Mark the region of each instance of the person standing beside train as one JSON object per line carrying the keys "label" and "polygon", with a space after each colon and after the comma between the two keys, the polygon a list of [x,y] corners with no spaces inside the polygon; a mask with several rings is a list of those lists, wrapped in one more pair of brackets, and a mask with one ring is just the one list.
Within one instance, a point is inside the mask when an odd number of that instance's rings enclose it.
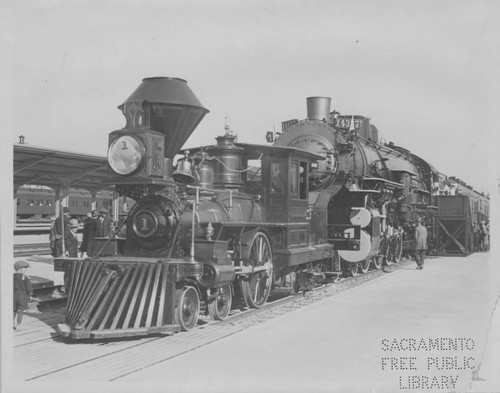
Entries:
{"label": "person standing beside train", "polygon": [[77,219],[70,219],[68,225],[67,229],[65,232],[65,256],[72,258],[78,258],[78,246],[77,231],[79,227],[79,223]]}
{"label": "person standing beside train", "polygon": [[[65,243],[65,257],[74,258],[78,258],[78,243],[77,232],[79,227],[79,223],[77,219],[70,219],[65,231],[65,235],[64,239]],[[69,293],[71,285],[71,266],[68,271],[67,268],[64,272],[64,292]]]}
{"label": "person standing beside train", "polygon": [[26,273],[27,268],[31,266],[25,261],[18,261],[14,264],[15,272],[13,276],[13,288],[14,292],[13,294],[14,330],[20,330],[20,326],[23,318],[24,311],[28,309],[28,303],[33,295],[32,287],[29,279]]}
{"label": "person standing beside train", "polygon": [[489,231],[485,221],[484,220],[480,223],[479,228],[479,247],[481,252],[487,252],[489,249]]}
{"label": "person standing beside train", "polygon": [[70,219],[69,214],[69,207],[63,207],[62,220],[61,216],[57,217],[55,221],[54,227],[55,241],[55,246],[54,257],[58,257],[62,256],[63,252],[63,236],[69,224]]}
{"label": "person standing beside train", "polygon": [[479,228],[476,222],[474,222],[473,225],[473,252],[478,252],[479,250]]}
{"label": "person standing beside train", "polygon": [[422,270],[424,266],[425,256],[427,248],[427,231],[426,227],[422,225],[422,218],[417,218],[417,225],[415,229],[415,249],[414,247],[416,261],[418,270]]}
{"label": "person standing beside train", "polygon": [[57,236],[55,225],[56,218],[55,216],[51,216],[51,227],[49,235],[49,239],[51,254],[54,258],[56,255],[56,234]]}
{"label": "person standing beside train", "polygon": [[98,216],[96,210],[94,210],[90,213],[89,213],[84,221],[83,230],[82,241],[79,249],[82,258],[84,258],[89,255],[90,255],[92,251],[92,247],[93,239],[96,235],[97,231],[97,220]]}
{"label": "person standing beside train", "polygon": [[100,214],[97,220],[97,230],[96,237],[107,237],[110,235],[111,229],[111,220],[108,216],[108,211],[104,208],[100,210]]}

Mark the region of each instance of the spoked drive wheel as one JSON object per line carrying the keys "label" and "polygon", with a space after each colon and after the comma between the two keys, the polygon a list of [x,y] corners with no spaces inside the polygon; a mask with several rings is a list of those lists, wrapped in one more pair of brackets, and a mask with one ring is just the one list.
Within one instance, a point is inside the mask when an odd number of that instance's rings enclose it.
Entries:
{"label": "spoked drive wheel", "polygon": [[175,319],[176,323],[180,326],[183,331],[188,331],[192,329],[197,323],[199,315],[200,307],[200,303],[198,295],[196,289],[190,286],[188,286],[183,288],[178,297],[175,312]]}
{"label": "spoked drive wheel", "polygon": [[383,257],[376,256],[372,258],[371,257],[372,266],[376,269],[378,270],[381,269],[382,265],[382,261]]}
{"label": "spoked drive wheel", "polygon": [[250,274],[250,277],[240,279],[240,287],[243,298],[248,307],[253,308],[259,308],[265,304],[269,296],[271,289],[273,274],[273,258],[271,245],[267,236],[262,232],[257,232],[252,240],[248,259],[254,268],[263,267],[266,269]]}
{"label": "spoked drive wheel", "polygon": [[370,265],[370,259],[368,258],[359,263],[359,267],[362,273],[365,274],[369,271]]}
{"label": "spoked drive wheel", "polygon": [[399,236],[396,236],[392,243],[393,251],[392,259],[395,263],[399,263],[402,259],[402,254],[403,244],[402,236],[398,235]]}
{"label": "spoked drive wheel", "polygon": [[385,246],[384,252],[383,263],[385,266],[389,266],[393,264],[392,247],[392,242],[390,242],[388,241]]}
{"label": "spoked drive wheel", "polygon": [[216,294],[215,298],[208,305],[208,310],[210,315],[212,319],[217,320],[222,320],[226,318],[230,312],[232,303],[233,293],[232,285],[229,284],[224,286],[216,288]]}

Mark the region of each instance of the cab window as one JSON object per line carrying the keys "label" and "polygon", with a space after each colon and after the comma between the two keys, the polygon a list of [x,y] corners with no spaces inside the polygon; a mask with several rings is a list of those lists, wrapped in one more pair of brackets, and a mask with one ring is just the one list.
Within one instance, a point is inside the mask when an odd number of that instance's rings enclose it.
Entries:
{"label": "cab window", "polygon": [[290,183],[289,181],[290,187],[290,195],[293,197],[297,197],[298,193],[298,176],[299,172],[298,167],[299,165],[297,161],[292,161],[290,167]]}
{"label": "cab window", "polygon": [[273,162],[275,163],[271,163],[271,189],[273,193],[283,193],[285,190],[285,174],[284,163],[279,163]]}
{"label": "cab window", "polygon": [[300,190],[299,188],[300,193],[299,198],[302,199],[308,199],[308,164],[305,162],[300,162],[299,173],[299,184]]}

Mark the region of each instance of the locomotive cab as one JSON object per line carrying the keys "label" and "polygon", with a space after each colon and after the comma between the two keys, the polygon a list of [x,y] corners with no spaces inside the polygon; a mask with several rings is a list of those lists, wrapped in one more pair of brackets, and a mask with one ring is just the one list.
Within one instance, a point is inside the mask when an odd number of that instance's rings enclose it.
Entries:
{"label": "locomotive cab", "polygon": [[252,180],[250,175],[245,183],[246,192],[257,193],[263,198],[267,222],[307,222],[309,189],[309,171],[312,163],[325,159],[323,156],[291,147],[262,146],[246,144],[236,144],[240,147],[244,147],[246,162],[261,158],[261,178],[260,185]]}

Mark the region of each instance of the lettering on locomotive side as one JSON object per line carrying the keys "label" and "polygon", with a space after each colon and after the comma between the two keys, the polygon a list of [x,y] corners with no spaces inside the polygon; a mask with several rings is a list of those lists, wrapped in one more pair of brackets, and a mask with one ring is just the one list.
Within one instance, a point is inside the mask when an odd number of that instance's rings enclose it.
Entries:
{"label": "lettering on locomotive side", "polygon": [[460,380],[466,381],[471,380],[472,374],[476,368],[476,343],[474,339],[469,337],[430,337],[414,338],[407,337],[403,338],[383,338],[380,342],[383,355],[380,359],[380,372],[394,377],[394,382],[400,390],[442,390],[455,389]]}

